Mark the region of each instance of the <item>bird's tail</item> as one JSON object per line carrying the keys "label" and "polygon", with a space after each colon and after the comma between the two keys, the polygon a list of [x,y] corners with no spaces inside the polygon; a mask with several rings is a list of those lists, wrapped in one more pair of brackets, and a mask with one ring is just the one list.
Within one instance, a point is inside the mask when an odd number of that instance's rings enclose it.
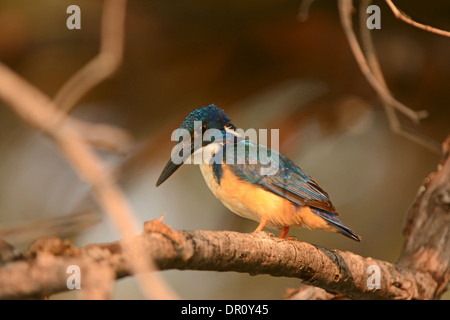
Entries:
{"label": "bird's tail", "polygon": [[337,228],[337,232],[356,241],[361,241],[361,237],[352,230],[344,225],[335,215],[327,211],[317,208],[315,208],[311,207],[311,211],[319,216],[328,222],[328,223]]}

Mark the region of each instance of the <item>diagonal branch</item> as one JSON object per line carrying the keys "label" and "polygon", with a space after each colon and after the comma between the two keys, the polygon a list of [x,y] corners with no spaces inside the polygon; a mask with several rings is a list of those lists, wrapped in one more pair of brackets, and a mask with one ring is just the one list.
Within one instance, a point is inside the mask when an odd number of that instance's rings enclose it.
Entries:
{"label": "diagonal branch", "polygon": [[435,28],[415,21],[402,12],[395,6],[391,0],[386,0],[386,2],[392,11],[396,18],[397,18],[415,27],[429,32],[448,37],[450,37],[450,32]]}
{"label": "diagonal branch", "polygon": [[124,194],[115,182],[99,157],[84,140],[78,132],[77,127],[72,124],[71,117],[67,117],[62,123],[61,120],[66,114],[57,109],[50,99],[7,67],[0,63],[0,96],[14,112],[26,122],[35,128],[44,132],[57,144],[72,166],[80,176],[84,180],[91,185],[98,202],[105,212],[110,218],[124,239],[123,246],[124,256],[133,261],[134,270],[140,279],[145,293],[152,297],[174,298],[175,294],[171,290],[155,273],[144,272],[155,269],[151,261],[142,261],[141,256],[141,247],[137,242],[132,246],[126,243],[139,231],[137,220]]}
{"label": "diagonal branch", "polygon": [[[150,271],[156,270],[152,260],[142,259],[142,246],[138,243],[130,244],[132,238],[139,231],[137,220],[127,199],[100,158],[87,142],[81,129],[94,126],[85,124],[67,115],[67,111],[90,89],[115,71],[121,62],[123,47],[125,12],[126,0],[105,0],[103,8],[101,43],[100,54],[68,82],[53,101],[6,66],[0,63],[0,96],[13,111],[28,124],[46,134],[55,142],[79,176],[85,181],[92,186],[93,193],[101,207],[113,222],[123,239],[121,246],[125,259],[131,261],[132,270],[137,276],[143,290],[147,297],[171,299],[176,298],[175,294],[156,273]],[[108,297],[108,289],[104,289],[99,293],[95,288],[95,270],[90,273],[93,286],[85,292],[84,296],[89,298]],[[107,288],[108,277],[104,277],[102,288]],[[119,131],[107,129],[110,133]]]}

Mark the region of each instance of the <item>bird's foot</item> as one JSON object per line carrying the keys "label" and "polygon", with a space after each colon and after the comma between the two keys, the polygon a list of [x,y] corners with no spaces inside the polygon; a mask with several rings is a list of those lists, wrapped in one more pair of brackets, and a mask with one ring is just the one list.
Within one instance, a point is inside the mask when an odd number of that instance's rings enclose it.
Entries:
{"label": "bird's foot", "polygon": [[281,232],[279,238],[285,238],[285,237],[289,231],[289,227],[283,227]]}
{"label": "bird's foot", "polygon": [[289,227],[283,227],[281,232],[279,238],[283,239],[290,240],[294,241],[298,239],[297,238],[293,236],[286,237],[286,236],[289,231]]}

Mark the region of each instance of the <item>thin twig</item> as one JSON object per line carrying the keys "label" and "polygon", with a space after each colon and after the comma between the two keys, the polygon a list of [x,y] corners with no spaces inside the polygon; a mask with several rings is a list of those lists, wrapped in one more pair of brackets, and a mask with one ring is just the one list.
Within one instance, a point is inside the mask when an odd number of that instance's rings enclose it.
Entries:
{"label": "thin twig", "polygon": [[[61,87],[53,99],[53,103],[59,107],[63,112],[61,120],[65,118],[65,114],[70,112],[87,92],[110,76],[117,70],[120,65],[122,60],[125,35],[126,0],[105,0],[103,7],[99,54],[71,76]],[[92,124],[73,119],[81,128],[77,131],[92,145],[113,152],[121,154],[125,154],[128,150],[130,146],[131,137],[125,130],[106,124]]]}
{"label": "thin twig", "polygon": [[358,41],[352,27],[351,15],[352,11],[352,0],[338,0],[341,21],[345,33],[349,42],[350,47],[361,70],[371,85],[382,99],[389,103],[398,110],[407,116],[416,123],[426,116],[426,113],[422,112],[417,112],[404,105],[393,98],[390,93],[386,91],[382,85],[378,81],[373,74],[359,45]]}
{"label": "thin twig", "polygon": [[111,75],[117,70],[121,63],[123,55],[125,32],[126,0],[105,0],[103,8],[101,32],[101,41],[99,54],[80,69],[62,86],[55,96],[53,102],[62,110],[68,113],[87,92]]}
{"label": "thin twig", "polygon": [[395,6],[391,0],[386,0],[386,2],[394,14],[396,18],[397,18],[417,28],[433,33],[447,37],[450,37],[450,32],[436,28],[420,23],[418,23],[402,12]]}
{"label": "thin twig", "polygon": [[[370,6],[372,2],[371,0],[361,0],[359,9],[360,15],[359,19],[360,25],[360,30],[361,42],[367,63],[373,75],[384,90],[390,94],[391,94],[381,69],[372,38],[372,32],[368,29],[366,24],[367,16],[366,8]],[[394,109],[388,102],[382,99],[382,103],[390,125],[391,129],[398,134],[403,136],[438,153],[440,152],[440,147],[438,143],[427,137],[421,135],[415,131],[409,131],[402,126]]]}
{"label": "thin twig", "polygon": [[[427,111],[414,111],[394,98],[388,89],[384,81],[380,82],[374,74],[361,48],[353,30],[351,17],[353,8],[352,4],[352,0],[339,0],[338,4],[342,26],[352,51],[361,71],[371,86],[377,93],[384,105],[393,131],[439,154],[441,151],[438,143],[430,139],[416,133],[410,132],[403,128],[397,119],[393,109],[395,109],[407,116],[415,123],[419,123],[421,119],[427,116]],[[381,73],[381,68],[375,66],[377,62],[375,63],[376,56],[373,54],[371,62],[378,71],[377,72]]]}

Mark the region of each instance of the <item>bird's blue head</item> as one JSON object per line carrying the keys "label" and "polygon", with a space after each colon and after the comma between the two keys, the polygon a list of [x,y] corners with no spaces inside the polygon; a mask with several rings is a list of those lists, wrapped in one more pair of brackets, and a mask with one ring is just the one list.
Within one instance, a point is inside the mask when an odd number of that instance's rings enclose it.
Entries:
{"label": "bird's blue head", "polygon": [[[188,131],[190,135],[190,141],[182,141],[190,145],[190,153],[183,154],[183,161],[187,159],[191,155],[200,148],[212,142],[212,141],[202,141],[199,143],[195,143],[194,139],[196,131],[199,131],[198,134],[203,134],[206,130],[213,129],[224,131],[227,129],[231,129],[235,130],[236,128],[225,113],[223,109],[216,107],[214,104],[194,110],[188,115],[181,125],[179,129],[183,129]],[[158,186],[171,176],[183,163],[174,163],[171,158],[163,170],[156,184]],[[180,150],[185,148],[182,143],[180,146]]]}
{"label": "bird's blue head", "polygon": [[195,122],[201,122],[203,132],[209,129],[225,130],[225,127],[235,129],[235,127],[225,113],[223,109],[217,107],[213,104],[205,107],[199,108],[191,112],[186,118],[181,125],[180,128],[188,130],[192,135],[195,129],[194,126]]}

